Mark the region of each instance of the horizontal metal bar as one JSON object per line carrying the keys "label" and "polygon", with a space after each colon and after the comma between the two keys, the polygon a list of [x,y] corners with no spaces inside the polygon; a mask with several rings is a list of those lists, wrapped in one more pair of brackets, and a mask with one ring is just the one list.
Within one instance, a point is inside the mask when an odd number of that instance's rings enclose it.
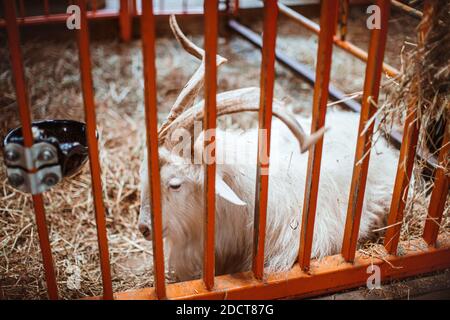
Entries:
{"label": "horizontal metal bar", "polygon": [[[26,25],[34,25],[50,23],[65,23],[70,14],[62,13],[60,14],[52,14],[47,16],[43,15],[35,16],[29,16],[22,19],[17,20],[19,26]],[[119,12],[115,10],[101,10],[93,12],[91,11],[87,12],[87,19],[105,19],[116,18],[119,16]],[[6,23],[4,19],[0,19],[0,27],[5,27]]]}
{"label": "horizontal metal bar", "polygon": [[[287,67],[292,70],[306,80],[310,84],[314,85],[316,76],[315,72],[307,66],[296,61],[285,54],[281,50],[276,49],[276,57],[279,62]],[[228,26],[234,31],[243,37],[248,40],[256,46],[262,49],[262,41],[261,37],[250,29],[235,20],[229,20]],[[330,98],[337,101],[347,99],[348,97],[347,95],[332,85],[329,85],[329,92]],[[352,111],[359,112],[361,107],[359,103],[352,99],[341,102],[341,104],[345,106]]]}
{"label": "horizontal metal bar", "polygon": [[409,14],[411,16],[420,19],[423,17],[423,13],[422,12],[411,7],[399,1],[395,0],[391,0],[392,5],[397,8]]}
{"label": "horizontal metal bar", "polygon": [[[320,32],[320,26],[316,23],[290,8],[283,4],[279,2],[278,5],[281,13],[285,14],[285,15],[309,30],[317,34],[321,33]],[[368,53],[350,42],[344,40],[337,36],[333,36],[333,41],[335,45],[348,52],[357,58],[367,63],[368,57]],[[385,73],[391,77],[395,77],[401,72],[387,63],[383,63],[383,69]]]}
{"label": "horizontal metal bar", "polygon": [[[276,57],[279,63],[285,66],[300,76],[306,81],[312,85],[314,85],[316,76],[314,71],[307,66],[293,59],[278,49],[276,51]],[[228,23],[228,27],[256,46],[260,48],[262,47],[262,40],[260,36],[247,27],[232,19]],[[348,109],[359,113],[362,105],[353,99],[348,100],[348,96],[343,92],[331,84],[329,87],[329,95],[332,100],[339,101],[346,99],[339,104]],[[394,147],[398,149],[400,148],[402,141],[402,134],[397,131],[391,131],[387,138]],[[416,154],[421,160],[425,160],[430,169],[437,167],[437,161],[436,157],[429,157],[425,158],[420,151]]]}
{"label": "horizontal metal bar", "polygon": [[[65,23],[69,15],[64,13],[59,14],[51,14],[47,16],[46,15],[32,16],[17,19],[18,26],[27,25],[35,25],[51,23]],[[103,9],[105,10],[89,11],[87,13],[87,18],[90,20],[95,20],[112,19],[119,18],[120,14],[119,10],[107,9]],[[202,15],[204,10],[200,7],[198,8],[192,8],[185,11],[181,10],[155,10],[155,16],[168,16],[172,14],[179,15]],[[0,28],[4,28],[6,25],[5,19],[0,19]],[[141,10],[136,10],[136,13],[133,12],[133,16],[141,16]]]}
{"label": "horizontal metal bar", "polygon": [[[358,253],[354,264],[345,262],[341,255],[336,255],[317,260],[311,261],[311,267],[309,273],[302,272],[297,263],[290,271],[272,274],[263,282],[256,280],[251,272],[247,272],[231,275],[217,276],[215,288],[212,292],[205,289],[202,280],[198,280],[169,284],[167,288],[167,299],[271,299],[291,297],[308,297],[315,296],[325,293],[330,293],[365,285],[370,274],[371,266],[376,265],[380,267],[382,281],[398,279],[445,269],[450,267],[450,237],[443,234],[438,238],[439,248],[428,247],[424,241],[420,239],[400,243],[406,255],[398,256],[387,255],[383,260],[373,257],[364,256]],[[156,299],[154,288],[145,288],[126,292],[116,293],[115,298],[126,300],[151,300]],[[99,299],[99,297],[92,297],[88,299]]]}

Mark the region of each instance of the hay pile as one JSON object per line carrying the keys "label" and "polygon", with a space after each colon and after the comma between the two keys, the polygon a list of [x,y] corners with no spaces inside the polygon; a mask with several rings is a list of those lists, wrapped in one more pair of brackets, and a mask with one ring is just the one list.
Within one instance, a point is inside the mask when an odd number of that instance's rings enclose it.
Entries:
{"label": "hay pile", "polygon": [[[101,160],[103,172],[104,201],[107,208],[107,221],[115,290],[124,290],[132,287],[152,285],[151,249],[131,226],[136,225],[139,206],[138,183],[138,171],[141,141],[140,137],[139,114],[134,109],[138,109],[142,93],[138,90],[123,101],[131,89],[140,87],[139,78],[133,74],[140,71],[140,66],[134,66],[128,54],[115,54],[104,59],[103,50],[118,50],[118,44],[105,47],[100,45],[93,48],[94,64],[98,65],[101,59],[106,72],[98,73],[98,69],[94,69],[94,80],[96,84],[97,114],[99,125]],[[61,297],[74,298],[101,294],[101,280],[99,268],[96,232],[88,165],[73,179],[68,180],[44,195],[50,231],[50,236]],[[30,197],[14,190],[7,185],[3,165],[0,172],[2,187],[1,193],[2,255],[1,277],[3,294],[9,298],[46,298],[44,281]],[[67,42],[43,47],[40,43],[25,46],[25,53],[28,79],[34,79],[30,92],[35,118],[60,118],[83,119],[82,103],[80,91],[76,48],[73,43]],[[13,88],[9,82],[3,82],[7,87],[5,91],[11,93]],[[131,49],[131,56],[136,56],[140,52],[137,47]],[[11,126],[12,117],[2,118]],[[6,112],[14,112],[14,105],[6,108]],[[133,68],[123,68],[131,64]],[[113,104],[117,108],[108,108]],[[33,54],[38,52],[38,58]]]}
{"label": "hay pile", "polygon": [[[105,204],[114,291],[121,291],[151,286],[153,282],[151,244],[143,239],[137,229],[137,221],[139,209],[139,168],[144,142],[142,62],[140,41],[135,41],[127,45],[118,42],[102,41],[92,43],[91,50],[97,107],[97,118]],[[44,196],[52,249],[61,298],[69,299],[102,294],[101,277],[99,266],[96,232],[92,199],[89,167],[85,166],[82,172],[72,179],[66,180]],[[33,299],[46,298],[46,289],[39,246],[30,197],[11,188],[7,182],[5,168],[0,165],[0,282],[2,297],[10,299]],[[80,85],[76,44],[70,41],[32,41],[23,46],[27,80],[31,84],[29,92],[34,119],[53,118],[83,120],[84,116]],[[157,44],[159,118],[163,119],[184,84],[199,64],[182,51],[173,39],[161,38]],[[1,59],[0,79],[1,105],[0,133],[2,137],[9,129],[20,125],[16,110],[15,96],[8,60]],[[238,78],[244,58],[235,65],[229,66],[225,71],[228,76],[221,79],[219,85],[221,91],[245,85],[257,85],[260,61],[256,58],[245,77]],[[241,40],[231,41],[227,54],[238,55],[247,50],[254,55],[256,50]],[[255,125],[255,118],[249,115],[243,127]],[[1,56],[7,57],[6,46],[2,46]],[[168,274],[167,281],[174,281]],[[278,87],[286,86],[282,82]],[[201,43],[201,38],[194,39]]]}
{"label": "hay pile", "polygon": [[[153,282],[152,269],[151,244],[143,240],[136,227],[139,208],[139,182],[138,173],[144,140],[142,61],[140,40],[127,44],[103,40],[92,42],[91,51],[97,107],[97,115],[104,196],[114,291],[122,291],[150,286]],[[60,296],[65,299],[101,295],[102,291],[89,170],[87,165],[82,172],[72,179],[65,181],[44,196]],[[41,258],[30,197],[14,190],[7,184],[4,165],[0,165],[0,297],[10,299],[46,299],[46,289]],[[36,39],[27,43],[22,47],[34,119],[52,118],[84,120],[76,46],[73,41],[62,39],[58,41]],[[157,42],[158,94],[159,119],[163,119],[184,84],[197,67],[199,63],[182,51],[173,38],[159,38]],[[231,61],[219,70],[219,91],[259,85],[260,53],[251,45],[237,37],[219,38],[219,52]],[[285,68],[277,67],[276,96],[284,99],[289,109],[296,113],[309,114],[312,102],[312,88]],[[4,135],[8,129],[19,125],[7,49],[4,38],[0,38],[0,56],[5,58],[0,60],[0,136]],[[281,48],[313,67],[317,45],[316,37],[299,28],[293,30],[291,22],[282,22],[279,27]],[[340,50],[335,50],[332,75],[334,84],[351,93],[361,90],[365,65]],[[367,44],[368,34],[359,35],[357,25],[364,25],[360,11],[350,17],[356,27],[350,29],[349,39],[363,45]],[[253,114],[245,117],[227,118],[223,124],[244,127],[256,126],[256,119]],[[408,225],[403,238],[418,235],[416,222]],[[402,34],[404,24],[395,20],[393,34]],[[413,217],[423,216],[427,212],[416,208]],[[397,56],[398,47],[392,47],[388,54]],[[195,36],[192,40],[201,45],[203,37]],[[167,273],[167,281],[173,281],[173,277]],[[255,30],[259,29],[259,24],[251,26]]]}
{"label": "hay pile", "polygon": [[[417,35],[415,43],[409,43],[402,50],[402,72],[400,78],[395,81],[391,82],[392,87],[385,102],[380,108],[379,115],[381,119],[379,129],[386,133],[399,124],[403,124],[408,110],[408,106],[412,104],[417,113],[417,117],[421,124],[418,142],[418,149],[424,158],[416,158],[413,174],[415,178],[406,207],[406,220],[410,222],[403,225],[402,236],[403,240],[412,234],[420,236],[426,215],[417,215],[417,211],[425,211],[429,203],[429,195],[433,187],[432,177],[424,175],[424,170],[427,166],[427,161],[434,157],[437,158],[442,147],[444,131],[449,130],[450,110],[450,2],[442,1],[434,1],[430,21],[430,32],[422,34],[422,26],[429,22],[423,20],[417,28]],[[450,228],[450,202],[447,201],[441,226],[441,232],[447,232]],[[449,170],[448,162],[440,165]],[[423,47],[419,44],[423,42]]]}

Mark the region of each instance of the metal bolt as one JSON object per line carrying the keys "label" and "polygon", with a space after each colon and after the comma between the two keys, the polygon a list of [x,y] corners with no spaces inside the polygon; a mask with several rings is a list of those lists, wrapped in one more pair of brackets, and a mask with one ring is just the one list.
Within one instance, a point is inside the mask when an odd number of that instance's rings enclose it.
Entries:
{"label": "metal bolt", "polygon": [[53,159],[54,158],[54,154],[52,150],[48,149],[45,149],[41,151],[38,156],[38,160],[43,161],[49,161]]}
{"label": "metal bolt", "polygon": [[12,187],[16,188],[20,186],[24,183],[24,178],[20,174],[14,173],[8,176],[9,180],[10,183]]}
{"label": "metal bolt", "polygon": [[41,183],[42,183],[50,187],[55,185],[58,183],[59,179],[58,175],[54,173],[48,173],[42,178]]}
{"label": "metal bolt", "polygon": [[14,162],[18,160],[19,160],[20,156],[17,152],[13,150],[10,150],[6,152],[5,157],[7,161]]}

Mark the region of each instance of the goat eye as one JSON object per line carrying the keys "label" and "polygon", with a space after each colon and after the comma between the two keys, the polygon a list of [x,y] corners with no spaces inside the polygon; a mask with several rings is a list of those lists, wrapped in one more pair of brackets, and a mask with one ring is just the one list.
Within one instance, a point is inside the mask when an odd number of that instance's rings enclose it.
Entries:
{"label": "goat eye", "polygon": [[170,188],[176,190],[180,188],[181,186],[181,184],[176,185],[170,184]]}
{"label": "goat eye", "polygon": [[169,187],[174,190],[178,190],[181,186],[182,181],[181,180],[177,178],[174,178],[169,181]]}

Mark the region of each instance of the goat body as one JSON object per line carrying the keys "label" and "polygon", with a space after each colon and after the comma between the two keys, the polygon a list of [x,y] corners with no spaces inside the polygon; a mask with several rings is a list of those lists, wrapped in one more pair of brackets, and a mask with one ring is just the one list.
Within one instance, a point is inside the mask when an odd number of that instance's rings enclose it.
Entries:
{"label": "goat body", "polygon": [[[222,178],[247,206],[238,206],[217,196],[216,203],[216,255],[216,274],[224,274],[250,270],[252,260],[254,206],[255,196],[257,145],[257,129],[241,133],[232,134],[217,130],[217,157],[234,156],[238,159],[242,154],[232,154],[240,150],[247,150],[246,159],[254,160],[236,164],[222,164],[217,166],[217,175]],[[265,269],[272,272],[288,270],[296,262],[299,246],[301,215],[304,193],[307,164],[307,154],[300,153],[291,133],[278,120],[274,120],[272,131],[267,219],[265,250]],[[333,125],[332,129],[325,135],[312,252],[312,257],[320,257],[340,252],[343,238],[357,135],[359,115],[351,112],[334,111],[327,114],[327,122]],[[371,229],[383,225],[390,202],[397,161],[396,151],[387,145],[386,141],[379,141],[372,152],[359,235],[359,239],[366,239],[372,235]],[[169,263],[180,280],[186,280],[199,277],[202,269],[203,261],[203,207],[195,207],[201,200],[191,201],[189,224],[179,220],[172,221],[178,226],[170,228],[176,232],[168,232],[167,238],[170,249]],[[189,173],[193,175],[192,179],[202,183],[202,168],[197,168]],[[310,119],[297,117],[298,121],[307,129],[310,125]],[[235,148],[236,143],[244,144],[245,148]],[[203,191],[200,187],[199,194],[200,198]]]}
{"label": "goat body", "polygon": [[[204,148],[203,134],[194,141],[187,141],[174,145],[172,140],[177,129],[182,129],[191,134],[195,129],[194,121],[203,118],[203,102],[192,105],[204,82],[204,51],[196,46],[183,34],[172,15],[170,25],[177,39],[190,54],[202,60],[201,65],[183,89],[158,133],[163,221],[163,234],[169,247],[169,265],[179,279],[184,280],[200,277],[203,265],[204,177],[203,165],[189,162]],[[305,183],[308,159],[305,152],[324,136],[324,127],[309,135],[304,132],[310,129],[310,120],[289,114],[279,101],[273,100],[273,115],[279,118],[273,120],[269,174],[269,192],[265,247],[265,269],[272,272],[288,270],[296,260],[299,248],[301,213],[303,205]],[[218,129],[216,135],[217,146],[216,155],[217,162],[216,185],[215,265],[217,274],[232,273],[250,269],[252,260],[258,130],[226,132]],[[356,113],[330,111],[326,118],[331,130],[325,135],[312,252],[313,258],[338,253],[342,244],[357,137],[359,117]],[[371,229],[382,224],[387,212],[396,170],[396,151],[387,146],[386,141],[381,138],[372,153],[360,227],[359,240],[372,236]],[[259,88],[247,88],[217,94],[217,116],[240,112],[259,112]],[[147,162],[145,157],[141,169],[141,208],[139,220],[139,229],[148,240],[152,239],[150,195]],[[223,64],[227,60],[218,56],[217,65]],[[180,157],[178,145],[187,153]]]}

